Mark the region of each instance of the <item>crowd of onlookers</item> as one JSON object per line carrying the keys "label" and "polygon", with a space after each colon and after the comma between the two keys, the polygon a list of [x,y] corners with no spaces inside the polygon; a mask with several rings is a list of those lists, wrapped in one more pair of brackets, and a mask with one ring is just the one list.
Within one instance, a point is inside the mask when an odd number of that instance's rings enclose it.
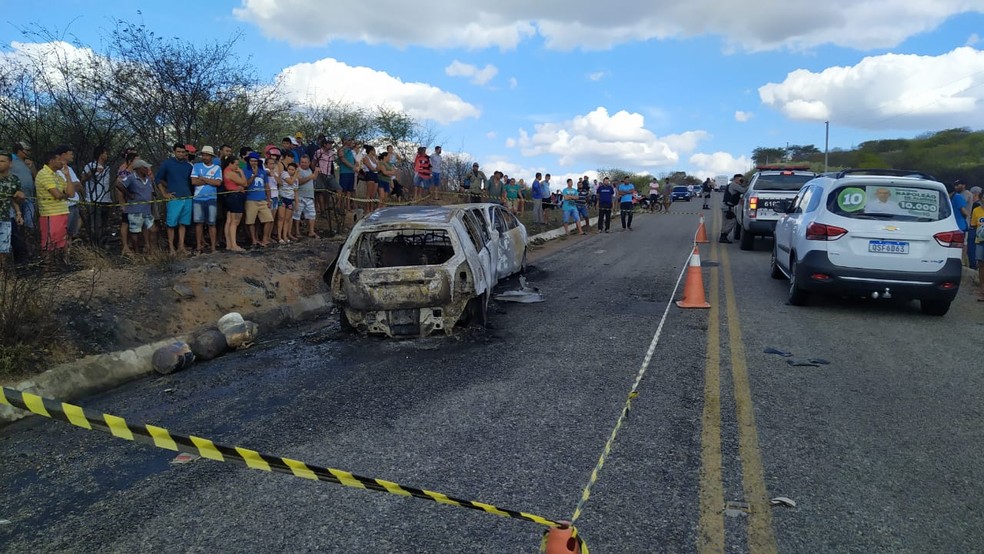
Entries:
{"label": "crowd of onlookers", "polygon": [[954,182],[951,194],[951,205],[961,231],[965,232],[966,240],[964,251],[968,267],[978,273],[979,284],[978,293],[978,300],[984,302],[984,199],[982,199],[982,187],[974,186],[968,189],[966,184],[961,178]]}
{"label": "crowd of onlookers", "polygon": [[[476,162],[453,190],[449,189],[440,145],[429,154],[427,147],[419,147],[412,160],[405,160],[392,144],[380,149],[346,137],[337,142],[323,134],[306,144],[302,132],[257,150],[244,146],[236,153],[230,145],[173,144],[171,155],[154,167],[132,147],[121,151],[119,165],[111,163],[109,149],[98,146],[83,166],[76,165],[76,153],[71,145],[61,145],[38,155],[27,142],[17,142],[9,152],[0,152],[0,209],[6,209],[11,218],[0,223],[0,254],[12,253],[17,261],[33,260],[38,250],[45,259],[67,261],[70,243],[84,237],[97,246],[107,246],[118,235],[123,255],[157,250],[163,235],[169,254],[189,254],[224,249],[235,252],[296,241],[304,237],[318,237],[317,218],[334,215],[347,225],[381,206],[414,202],[450,202],[497,201],[519,215],[532,207],[533,225],[553,225],[552,213],[559,212],[557,219],[582,227],[590,206],[606,217],[599,230],[608,230],[612,209],[617,215],[646,198],[633,186],[631,193],[620,194],[629,182],[590,181],[587,176],[554,188],[549,175],[537,174],[530,184],[496,170],[488,177]],[[669,198],[668,186],[653,179],[647,191],[653,203],[658,198]],[[622,226],[631,230],[631,209]]]}

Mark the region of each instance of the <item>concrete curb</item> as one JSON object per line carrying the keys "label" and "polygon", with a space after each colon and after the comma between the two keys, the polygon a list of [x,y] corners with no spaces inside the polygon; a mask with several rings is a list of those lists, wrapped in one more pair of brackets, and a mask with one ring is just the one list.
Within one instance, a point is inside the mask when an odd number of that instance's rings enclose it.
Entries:
{"label": "concrete curb", "polygon": [[[9,387],[20,391],[24,391],[63,401],[73,400],[111,389],[132,380],[154,374],[151,361],[154,352],[159,348],[177,341],[189,342],[194,334],[161,340],[132,349],[103,354],[93,355],[56,366],[31,379],[26,380]],[[300,321],[314,318],[329,311],[332,306],[329,293],[318,293],[289,304],[249,314],[243,314],[245,319],[256,322],[260,326],[261,332],[266,332],[286,321]],[[28,416],[30,412],[0,404],[0,427]]]}
{"label": "concrete curb", "polygon": [[[563,226],[529,237],[527,241],[532,242],[536,240],[540,240],[545,242],[559,237],[564,236],[565,232]],[[588,225],[593,226],[597,225],[598,217],[588,219]]]}

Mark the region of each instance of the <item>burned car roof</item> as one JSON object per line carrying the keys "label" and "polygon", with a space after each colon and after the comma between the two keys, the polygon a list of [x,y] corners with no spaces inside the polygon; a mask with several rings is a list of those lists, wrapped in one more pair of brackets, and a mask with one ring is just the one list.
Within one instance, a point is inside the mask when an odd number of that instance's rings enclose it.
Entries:
{"label": "burned car roof", "polygon": [[363,221],[365,225],[378,225],[407,222],[442,224],[451,221],[455,210],[440,206],[398,206],[378,210],[365,217]]}

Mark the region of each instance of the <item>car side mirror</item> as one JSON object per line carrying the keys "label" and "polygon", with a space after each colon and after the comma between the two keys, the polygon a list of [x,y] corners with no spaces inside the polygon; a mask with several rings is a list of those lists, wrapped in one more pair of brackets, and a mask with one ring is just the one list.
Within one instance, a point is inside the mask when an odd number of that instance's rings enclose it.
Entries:
{"label": "car side mirror", "polygon": [[790,213],[790,210],[793,204],[790,200],[780,200],[776,205],[776,211],[780,213]]}

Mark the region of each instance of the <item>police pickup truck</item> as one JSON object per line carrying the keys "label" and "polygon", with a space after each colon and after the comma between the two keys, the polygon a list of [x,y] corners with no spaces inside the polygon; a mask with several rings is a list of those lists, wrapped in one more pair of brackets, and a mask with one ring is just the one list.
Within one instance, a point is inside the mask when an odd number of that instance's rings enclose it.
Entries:
{"label": "police pickup truck", "polygon": [[792,200],[806,182],[814,178],[818,175],[810,170],[808,165],[802,166],[759,166],[752,178],[747,191],[744,195],[740,209],[735,211],[738,219],[735,231],[736,239],[740,239],[740,249],[752,250],[756,236],[773,236],[777,221],[782,214],[776,211],[778,203],[784,200]]}

